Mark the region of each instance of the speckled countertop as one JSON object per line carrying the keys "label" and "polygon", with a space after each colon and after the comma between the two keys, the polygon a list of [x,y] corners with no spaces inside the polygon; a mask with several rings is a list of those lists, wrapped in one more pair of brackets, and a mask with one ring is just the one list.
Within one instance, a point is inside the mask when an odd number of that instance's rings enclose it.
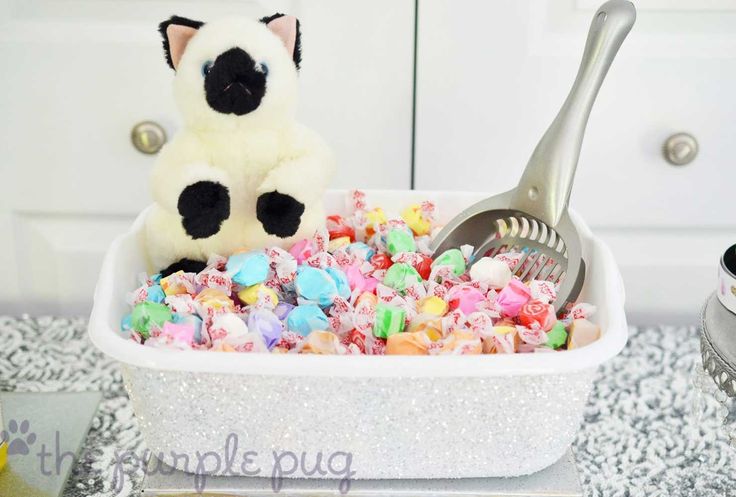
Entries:
{"label": "speckled countertop", "polygon": [[[736,452],[728,443],[720,427],[721,407],[711,396],[699,394],[693,383],[693,369],[699,360],[698,334],[694,327],[662,327],[631,328],[631,340],[622,354],[602,367],[586,410],[585,422],[573,447],[586,496],[736,496]],[[127,476],[119,492],[113,485],[115,456],[127,451],[142,455],[145,449],[116,364],[97,351],[86,337],[86,319],[0,317],[0,391],[74,391],[97,390],[103,392],[103,398],[82,451],[65,490],[65,496],[122,496],[137,495],[143,479],[143,470],[132,461],[124,468]]]}

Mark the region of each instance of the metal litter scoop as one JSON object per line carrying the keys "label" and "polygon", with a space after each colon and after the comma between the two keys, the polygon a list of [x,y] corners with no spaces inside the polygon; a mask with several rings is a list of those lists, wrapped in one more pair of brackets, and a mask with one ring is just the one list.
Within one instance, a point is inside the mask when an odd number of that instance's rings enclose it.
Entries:
{"label": "metal litter scoop", "polygon": [[585,276],[585,265],[582,257],[580,236],[568,213],[568,204],[586,125],[591,109],[604,78],[619,48],[635,22],[636,12],[632,3],[624,0],[610,0],[599,8],[593,18],[577,77],[567,98],[558,114],[536,147],[516,188],[512,190],[476,203],[456,217],[434,238],[432,246],[435,254],[467,243],[474,246],[474,260],[507,252],[522,252],[522,258],[512,271],[525,282],[534,279],[552,281],[559,286],[555,308],[558,312],[575,301],[581,290]]}

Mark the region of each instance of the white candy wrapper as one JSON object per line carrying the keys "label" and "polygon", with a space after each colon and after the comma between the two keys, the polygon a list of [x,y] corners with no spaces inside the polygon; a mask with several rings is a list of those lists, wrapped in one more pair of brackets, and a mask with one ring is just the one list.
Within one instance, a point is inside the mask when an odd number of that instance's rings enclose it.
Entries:
{"label": "white candy wrapper", "polygon": [[308,258],[305,262],[309,266],[322,269],[329,267],[338,269],[339,265],[335,257],[328,252],[324,251],[320,251]]}
{"label": "white candy wrapper", "polygon": [[513,331],[508,333],[502,334],[495,334],[492,338],[497,353],[512,354],[516,352],[516,339],[517,331]]}
{"label": "white candy wrapper", "polygon": [[456,330],[461,330],[465,328],[466,318],[465,314],[459,309],[454,309],[456,310],[450,312],[443,317],[442,318],[442,328],[443,336],[447,336]]}
{"label": "white candy wrapper", "polygon": [[208,259],[207,264],[207,268],[214,268],[219,270],[224,271],[227,262],[227,258],[223,256],[216,254],[212,254]]}
{"label": "white candy wrapper", "polygon": [[531,292],[531,300],[538,300],[547,304],[552,302],[556,299],[557,293],[554,284],[550,282],[541,280],[534,280],[529,283],[529,287]]}
{"label": "white candy wrapper", "polygon": [[146,272],[139,272],[137,278],[139,282],[143,285],[147,287],[151,286],[155,284],[152,278],[148,276]]}
{"label": "white candy wrapper", "polygon": [[467,320],[468,326],[471,331],[478,336],[487,336],[492,334],[493,326],[493,322],[491,316],[485,312],[477,311],[468,315]]}
{"label": "white candy wrapper", "polygon": [[148,295],[148,291],[149,285],[144,284],[135,290],[126,294],[126,303],[132,307],[147,300]]}
{"label": "white candy wrapper", "polygon": [[587,303],[578,303],[572,307],[566,319],[567,320],[571,321],[575,319],[588,319],[595,313],[597,309],[594,305]]}
{"label": "white candy wrapper", "polygon": [[474,246],[467,244],[463,245],[461,245],[459,249],[465,260],[466,264],[469,262],[474,250]]}
{"label": "white candy wrapper", "polygon": [[532,329],[522,326],[516,326],[517,332],[520,338],[523,342],[532,346],[537,346],[544,345],[548,340],[547,334],[538,326],[534,329]]}
{"label": "white candy wrapper", "polygon": [[220,290],[228,295],[232,292],[233,286],[232,278],[226,273],[220,271],[214,267],[208,267],[198,274],[196,275],[194,280],[196,284],[206,288],[212,288]]}
{"label": "white candy wrapper", "polygon": [[196,307],[192,296],[188,294],[181,294],[177,295],[170,295],[165,298],[165,303],[170,307],[173,312],[183,314],[192,314],[196,313]]}
{"label": "white candy wrapper", "polygon": [[493,257],[495,260],[499,260],[505,263],[509,266],[509,269],[513,271],[515,267],[519,264],[523,256],[523,253],[513,252],[504,253],[498,254]]}
{"label": "white candy wrapper", "polygon": [[397,263],[404,263],[415,267],[423,261],[423,258],[421,254],[414,252],[400,252],[391,257],[392,262]]}

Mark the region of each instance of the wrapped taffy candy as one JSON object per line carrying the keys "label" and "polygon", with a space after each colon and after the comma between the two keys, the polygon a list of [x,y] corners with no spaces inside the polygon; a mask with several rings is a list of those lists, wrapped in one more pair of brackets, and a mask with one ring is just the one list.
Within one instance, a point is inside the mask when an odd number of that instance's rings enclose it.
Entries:
{"label": "wrapped taffy candy", "polygon": [[365,194],[355,190],[348,197],[349,213],[329,215],[313,237],[297,241],[290,248],[271,247],[261,250],[242,249],[228,257],[213,255],[200,273],[140,275],[140,285],[125,298],[131,309],[120,325],[125,336],[143,345],[178,350],[210,350],[219,352],[366,355],[445,355],[539,353],[586,347],[600,337],[600,330],[591,319],[596,307],[581,301],[574,305],[567,316],[556,316],[553,305],[558,288],[548,281],[522,282],[511,273],[525,256],[518,252],[504,252],[472,261],[473,246],[460,246],[432,256],[429,249],[432,234],[437,232],[436,209],[432,202],[413,203],[396,214],[370,204]]}

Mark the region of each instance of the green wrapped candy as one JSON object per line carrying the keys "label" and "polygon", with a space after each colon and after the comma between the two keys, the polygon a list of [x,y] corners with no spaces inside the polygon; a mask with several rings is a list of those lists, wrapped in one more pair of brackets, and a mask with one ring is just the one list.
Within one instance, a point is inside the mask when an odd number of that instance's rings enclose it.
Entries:
{"label": "green wrapped candy", "polygon": [[402,252],[416,252],[416,246],[413,234],[401,229],[394,229],[388,233],[386,241],[388,252],[392,255]]}
{"label": "green wrapped candy", "polygon": [[396,307],[383,303],[378,303],[375,312],[375,319],[373,328],[373,332],[376,337],[385,339],[392,335],[402,332],[405,326],[405,320],[406,314],[404,309]]}
{"label": "green wrapped candy", "polygon": [[172,313],[167,305],[149,301],[145,301],[136,305],[132,311],[131,320],[132,327],[146,340],[150,335],[151,326],[162,327],[165,322],[172,320]]}
{"label": "green wrapped candy", "polygon": [[557,349],[566,343],[567,337],[567,333],[564,324],[561,322],[559,320],[547,334],[548,341],[545,345],[550,348]]}
{"label": "green wrapped candy", "polygon": [[460,276],[466,272],[466,263],[461,251],[456,248],[449,249],[444,252],[434,260],[432,267],[439,266],[451,266],[455,275]]}
{"label": "green wrapped candy", "polygon": [[421,283],[423,280],[419,274],[411,265],[404,263],[395,263],[387,270],[383,280],[383,284],[392,288],[399,292],[404,292],[409,287],[416,283]]}

